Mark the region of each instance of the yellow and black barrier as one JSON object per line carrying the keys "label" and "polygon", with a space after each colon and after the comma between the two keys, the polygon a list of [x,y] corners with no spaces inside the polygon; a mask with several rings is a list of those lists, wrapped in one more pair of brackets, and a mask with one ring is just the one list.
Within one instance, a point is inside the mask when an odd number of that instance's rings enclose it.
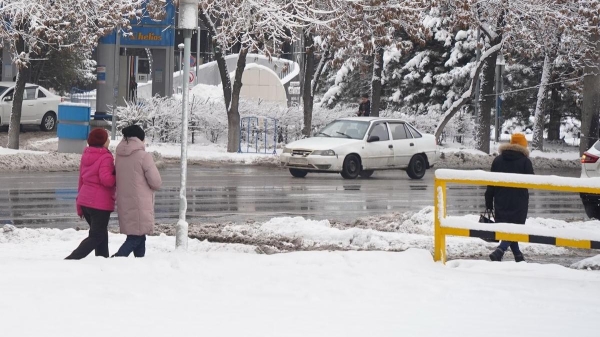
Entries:
{"label": "yellow and black barrier", "polygon": [[440,169],[435,172],[434,195],[434,260],[446,262],[446,245],[445,240],[446,236],[454,236],[473,237],[490,240],[501,240],[551,245],[564,247],[586,249],[600,249],[600,241],[590,240],[584,240],[577,238],[565,238],[527,233],[518,233],[454,227],[445,225],[447,198],[447,184],[454,184],[522,188],[566,192],[600,194],[600,178],[585,179],[549,176],[496,173],[481,171],[465,171]]}

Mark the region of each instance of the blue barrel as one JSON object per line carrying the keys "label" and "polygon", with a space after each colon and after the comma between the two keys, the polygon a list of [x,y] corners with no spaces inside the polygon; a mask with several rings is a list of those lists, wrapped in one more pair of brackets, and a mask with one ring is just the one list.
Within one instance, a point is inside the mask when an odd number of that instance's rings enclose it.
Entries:
{"label": "blue barrel", "polygon": [[87,144],[87,140],[90,130],[91,107],[83,104],[64,103],[59,105],[58,110],[58,125],[57,129],[58,143],[58,152],[63,153],[77,153],[82,154]]}

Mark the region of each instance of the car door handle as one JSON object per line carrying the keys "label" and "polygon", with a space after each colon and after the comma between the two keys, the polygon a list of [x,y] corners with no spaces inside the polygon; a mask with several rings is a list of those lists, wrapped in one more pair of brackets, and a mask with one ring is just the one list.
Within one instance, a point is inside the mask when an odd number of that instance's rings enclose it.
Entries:
{"label": "car door handle", "polygon": [[414,147],[414,143],[410,143],[411,148],[413,145]]}
{"label": "car door handle", "polygon": [[393,145],[392,146],[391,144],[387,146],[391,149],[393,149]]}

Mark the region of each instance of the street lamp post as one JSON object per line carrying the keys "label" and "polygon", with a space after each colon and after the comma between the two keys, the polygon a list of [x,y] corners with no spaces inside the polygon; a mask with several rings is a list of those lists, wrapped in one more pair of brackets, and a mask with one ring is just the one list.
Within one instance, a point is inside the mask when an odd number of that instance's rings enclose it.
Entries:
{"label": "street lamp post", "polygon": [[500,134],[500,121],[502,100],[503,86],[503,75],[505,64],[503,55],[500,53],[497,58],[496,65],[496,83],[495,87],[496,97],[495,122],[495,142],[499,142]]}
{"label": "street lamp post", "polygon": [[[180,76],[182,75],[181,72],[182,71],[183,59],[182,53],[184,50],[185,45],[184,43],[180,43],[178,46],[179,50],[179,67]],[[185,36],[185,31],[184,34]]]}
{"label": "street lamp post", "polygon": [[[186,220],[187,204],[186,190],[187,184],[187,144],[189,116],[189,80],[183,78],[183,74],[181,74],[182,86],[182,124],[181,147],[181,164],[179,218],[176,228],[176,249],[183,250],[187,250],[188,242],[188,224]],[[190,70],[191,44],[192,30],[196,29],[198,20],[198,8],[199,0],[179,0],[179,26],[183,31],[184,36],[183,51],[183,57],[187,60],[184,64],[184,74],[188,74]],[[181,54],[181,43],[179,47]]]}

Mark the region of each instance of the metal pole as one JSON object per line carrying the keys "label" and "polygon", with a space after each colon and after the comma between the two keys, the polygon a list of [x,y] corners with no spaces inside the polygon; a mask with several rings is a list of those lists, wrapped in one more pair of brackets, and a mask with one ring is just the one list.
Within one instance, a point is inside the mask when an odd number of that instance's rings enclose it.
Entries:
{"label": "metal pole", "polygon": [[[176,246],[178,249],[187,250],[188,236],[188,224],[186,220],[187,202],[186,192],[187,178],[187,142],[188,134],[189,112],[189,81],[182,78],[182,125],[181,148],[181,179],[179,214],[179,219],[176,232]],[[184,39],[184,58],[189,61],[191,54],[191,41],[192,31],[188,29],[183,29]],[[184,62],[184,73],[189,73],[190,63],[188,62]]]}
{"label": "metal pole", "polygon": [[495,120],[495,142],[499,142],[499,104],[500,90],[500,86],[499,84],[501,80],[501,72],[500,67],[501,67],[498,63],[496,66],[496,76],[495,91],[496,99]]}
{"label": "metal pole", "polygon": [[181,77],[182,65],[182,51],[183,50],[179,49],[179,61],[178,63],[180,75]]}
{"label": "metal pole", "polygon": [[118,78],[119,70],[120,64],[119,66],[120,48],[120,27],[117,27],[116,32],[115,58],[114,60],[113,83],[113,109],[111,119],[111,140],[115,141],[116,137],[117,113],[118,89],[119,83]]}
{"label": "metal pole", "polygon": [[[474,108],[474,114],[475,120],[478,125],[479,121],[479,115],[480,93],[480,78],[479,75],[476,79],[475,93]],[[481,50],[478,46],[476,52],[476,64],[478,64],[480,60],[481,56]],[[479,44],[481,31],[478,28],[477,33],[477,44],[478,42]]]}
{"label": "metal pole", "polygon": [[497,99],[497,117],[498,129],[497,134],[498,132],[498,138],[500,137],[501,133],[501,129],[502,125],[501,120],[502,112],[503,94],[504,90],[503,85],[504,61],[503,63],[502,61],[499,67],[499,72],[498,89],[499,93]]}
{"label": "metal pole", "polygon": [[195,84],[198,84],[199,82],[199,71],[200,57],[201,47],[200,49],[201,43],[201,29],[202,28],[198,27],[197,32],[197,39],[196,58],[196,72],[195,70],[196,75]]}

